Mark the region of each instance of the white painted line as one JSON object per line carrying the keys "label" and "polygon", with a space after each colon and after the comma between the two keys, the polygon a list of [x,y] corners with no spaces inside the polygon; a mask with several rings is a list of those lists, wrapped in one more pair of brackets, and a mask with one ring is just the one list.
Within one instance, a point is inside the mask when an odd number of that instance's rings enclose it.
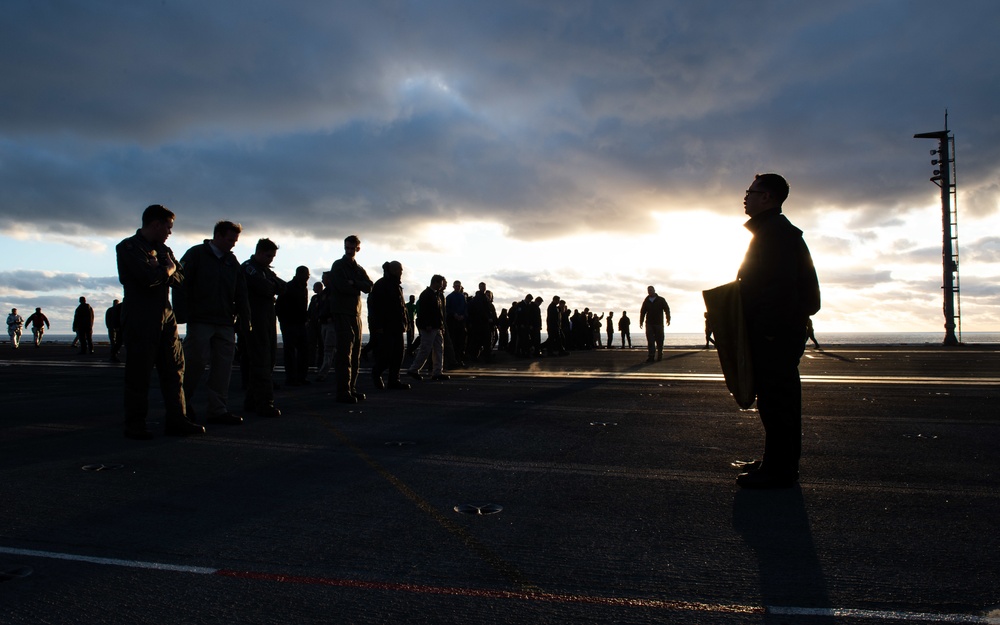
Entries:
{"label": "white painted line", "polygon": [[188,573],[207,575],[214,575],[218,569],[177,565],[131,560],[85,556],[54,552],[12,548],[0,546],[0,553],[4,554],[66,560],[105,565]]}
{"label": "white painted line", "polygon": [[[502,378],[506,377],[517,378],[521,377],[563,379],[610,379],[660,381],[725,382],[722,373],[674,373],[632,372],[579,371],[511,371],[463,371],[456,374],[456,378],[460,381],[463,377]],[[890,376],[863,376],[801,375],[802,383],[825,384],[851,384],[856,385],[867,384],[967,386],[1000,385],[1000,378],[992,377],[970,377]]]}
{"label": "white painted line", "polygon": [[[453,372],[459,381],[464,378],[520,378],[589,379],[621,379],[679,381],[724,382],[722,373],[621,372],[594,370],[524,370],[504,369],[500,370],[464,370]],[[994,377],[959,376],[951,377],[909,376],[801,375],[802,383],[835,384],[867,384],[969,386],[1000,385],[1000,378]],[[121,368],[119,364],[94,362],[80,363],[60,361],[32,361],[10,362],[0,360],[0,366],[15,365],[62,367]],[[274,371],[281,372],[282,368],[278,365]],[[362,368],[362,373],[371,370]]]}
{"label": "white painted line", "polygon": [[791,616],[808,616],[850,618],[889,621],[921,621],[939,623],[966,623],[992,625],[1000,624],[1000,617],[953,614],[919,613],[895,611],[833,608],[803,608],[770,606],[766,608],[768,614]]}
{"label": "white painted line", "polygon": [[[204,567],[174,565],[133,560],[84,556],[56,552],[0,547],[0,554],[18,555],[135,568],[206,575],[218,575],[274,583],[294,583],[366,589],[391,590],[421,594],[467,596],[486,596],[526,600],[547,601],[655,608],[678,612],[760,613],[762,607],[746,605],[715,605],[666,600],[568,595],[553,593],[534,593],[512,592],[483,589],[433,587],[407,584],[380,583],[367,581],[236,571]],[[806,608],[779,606],[765,606],[762,610],[768,614],[790,616],[840,617],[891,622],[896,621],[916,621],[965,624],[1000,625],[1000,616],[994,616],[995,612],[987,616],[841,608]]]}

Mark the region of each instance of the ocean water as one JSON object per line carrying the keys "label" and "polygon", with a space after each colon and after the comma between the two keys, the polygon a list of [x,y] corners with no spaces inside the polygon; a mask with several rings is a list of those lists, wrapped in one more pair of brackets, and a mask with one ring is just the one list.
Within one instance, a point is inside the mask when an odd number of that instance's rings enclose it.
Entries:
{"label": "ocean water", "polygon": [[[944,331],[939,332],[867,332],[839,332],[817,333],[816,337],[821,346],[828,345],[943,345]],[[668,347],[683,347],[704,346],[704,333],[674,333],[667,331],[664,344]],[[970,345],[983,344],[1000,344],[1000,332],[963,332],[961,338],[962,343]],[[44,334],[44,342],[71,343],[75,336],[68,334]],[[632,333],[632,347],[646,347],[644,331]],[[107,343],[106,335],[94,334],[95,343]],[[31,344],[32,338],[30,332],[22,337],[22,343]],[[621,345],[621,336],[616,332],[614,336],[614,343],[617,348]],[[0,343],[8,342],[6,334],[0,338]],[[362,342],[367,342],[368,335],[364,334]],[[606,340],[606,334],[602,334],[602,341]]]}
{"label": "ocean water", "polygon": [[[944,331],[939,332],[839,332],[817,333],[816,338],[821,346],[828,345],[942,345],[944,340]],[[704,333],[671,333],[667,331],[665,338],[665,345],[671,347],[704,346]],[[964,332],[961,338],[961,342],[968,345],[983,344],[1000,344],[1000,332]],[[632,332],[633,346],[647,346],[644,333],[638,336]],[[620,336],[615,334],[615,345],[620,346]]]}

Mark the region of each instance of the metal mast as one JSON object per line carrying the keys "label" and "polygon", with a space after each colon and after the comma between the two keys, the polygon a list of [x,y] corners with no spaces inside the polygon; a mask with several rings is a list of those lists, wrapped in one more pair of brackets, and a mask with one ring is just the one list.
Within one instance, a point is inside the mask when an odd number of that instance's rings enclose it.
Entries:
{"label": "metal mast", "polygon": [[[954,154],[954,139],[948,129],[947,111],[945,117],[945,130],[927,133],[915,134],[914,138],[938,139],[938,148],[930,151],[931,155],[936,157],[930,163],[936,167],[930,180],[941,189],[943,242],[942,247],[943,277],[943,309],[945,320],[945,335],[943,344],[947,346],[959,345],[961,333],[959,262],[957,223],[957,187]],[[956,326],[959,332],[956,337]]]}

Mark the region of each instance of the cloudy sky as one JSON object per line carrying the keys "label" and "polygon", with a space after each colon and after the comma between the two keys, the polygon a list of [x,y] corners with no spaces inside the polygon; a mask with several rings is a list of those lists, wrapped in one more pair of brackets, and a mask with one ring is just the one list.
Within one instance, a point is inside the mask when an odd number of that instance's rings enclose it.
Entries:
{"label": "cloudy sky", "polygon": [[793,189],[784,211],[807,235],[824,293],[816,331],[938,331],[942,330],[940,190],[930,182],[933,141],[913,139],[915,133],[943,130],[945,109],[956,138],[963,332],[1000,331],[1000,2],[989,0],[738,1],[404,1],[82,1],[8,0],[0,9],[0,305],[29,313],[39,305],[64,333],[80,294],[102,311],[119,292],[113,246],[136,229],[144,206],[161,202],[179,214],[170,244],[178,255],[210,234],[214,221],[232,218],[245,226],[236,256],[248,257],[257,238],[268,236],[281,246],[274,269],[287,278],[302,264],[316,276],[342,254],[342,238],[356,232],[363,240],[359,261],[377,278],[386,259],[404,263],[404,290],[417,294],[433,273],[492,288],[499,307],[528,293],[566,298],[572,307],[637,312],[647,285],[654,284],[673,307],[675,331],[700,332],[703,308],[700,291],[733,279],[748,241],[742,196],[756,172],[782,172]]}

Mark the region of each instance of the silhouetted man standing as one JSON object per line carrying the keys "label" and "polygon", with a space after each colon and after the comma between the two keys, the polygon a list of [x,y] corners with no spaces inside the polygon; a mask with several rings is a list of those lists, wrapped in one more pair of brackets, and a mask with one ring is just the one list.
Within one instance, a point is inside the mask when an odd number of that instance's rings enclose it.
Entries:
{"label": "silhouetted man standing", "polygon": [[80,350],[79,354],[83,355],[94,352],[93,343],[93,331],[94,315],[93,308],[87,303],[86,298],[81,296],[79,300],[80,303],[75,312],[72,329],[77,335],[80,341]]}
{"label": "silhouetted man standing", "polygon": [[624,349],[627,341],[629,350],[632,348],[630,333],[630,328],[631,320],[627,315],[627,311],[622,310],[622,316],[618,323],[618,327],[621,337],[622,348]]}
{"label": "silhouetted man standing", "polygon": [[446,277],[436,274],[432,278],[429,285],[421,294],[417,302],[418,308],[416,316],[419,332],[419,348],[407,372],[409,376],[417,380],[421,380],[420,370],[426,362],[428,357],[432,357],[432,366],[433,380],[448,380],[449,376],[443,373],[444,332],[446,320],[444,290],[447,284]]}
{"label": "silhouetted man standing", "polygon": [[749,337],[758,412],[765,431],[764,455],[761,462],[748,465],[750,470],[737,477],[737,483],[744,488],[787,488],[797,482],[801,445],[801,387],[798,364],[805,347],[807,319],[820,309],[820,290],[812,259],[801,232],[782,213],[782,205],[788,195],[789,187],[785,179],[776,174],[757,175],[745,194],[745,212],[751,218],[744,226],[754,234],[738,274],[744,316]]}
{"label": "silhouetted man standing", "polygon": [[[403,268],[399,261],[387,261],[383,266],[383,277],[375,282],[368,297],[368,311],[370,340],[374,347],[374,355],[375,361],[372,367],[372,374],[375,387],[381,389],[410,389],[409,385],[400,381],[400,370],[404,353],[404,334],[407,322],[406,310],[401,283]],[[387,374],[387,380],[383,378],[383,374]]]}
{"label": "silhouetted man standing", "polygon": [[122,346],[122,339],[121,304],[120,300],[114,299],[111,307],[106,310],[105,319],[106,327],[108,331],[110,351],[109,360],[112,362],[120,362],[118,355]]}
{"label": "silhouetted man standing", "polygon": [[306,350],[307,354],[307,367],[316,367],[317,371],[321,367],[323,359],[323,346],[320,317],[320,306],[324,300],[322,296],[324,285],[321,280],[313,284],[313,294],[310,299],[307,311],[307,324],[306,328],[307,344]]}
{"label": "silhouetted man standing", "polygon": [[236,426],[244,420],[230,411],[228,404],[229,390],[236,343],[235,323],[239,323],[241,336],[247,336],[250,329],[250,312],[245,278],[240,263],[232,251],[242,231],[242,225],[229,221],[218,221],[213,230],[213,237],[187,250],[180,260],[185,277],[183,288],[174,290],[174,306],[180,321],[187,323],[187,332],[183,344],[187,366],[184,388],[189,414],[193,413],[192,402],[206,367],[208,371],[205,387],[207,398],[206,422]]}
{"label": "silhouetted man standing", "polygon": [[548,336],[546,343],[548,354],[558,353],[560,355],[566,355],[565,338],[562,331],[562,313],[560,309],[561,298],[558,295],[554,296],[546,310],[546,328]]}
{"label": "silhouetted man standing", "polygon": [[337,382],[337,392],[336,401],[344,403],[355,403],[367,397],[356,388],[359,369],[362,334],[361,311],[361,293],[370,293],[374,284],[365,271],[354,258],[361,248],[361,239],[355,235],[350,235],[344,239],[344,256],[333,263],[330,271],[331,277],[331,287],[330,312],[335,327],[337,346],[335,357],[335,378]]}
{"label": "silhouetted man standing", "polygon": [[273,370],[275,365],[277,348],[275,296],[285,292],[286,282],[277,276],[271,267],[279,246],[269,239],[265,238],[258,241],[253,255],[241,265],[246,283],[251,320],[247,350],[249,357],[250,373],[244,407],[264,417],[281,417],[281,412],[274,404]]}
{"label": "silhouetted man standing", "polygon": [[453,291],[446,296],[446,308],[447,320],[446,329],[447,335],[450,339],[454,353],[454,362],[451,364],[458,368],[465,368],[465,363],[467,340],[468,304],[463,285],[456,279],[453,283]]}
{"label": "silhouetted man standing", "polygon": [[150,371],[156,367],[166,410],[165,431],[167,435],[183,436],[204,434],[205,429],[187,419],[183,385],[185,361],[177,330],[177,322],[170,304],[169,289],[182,283],[183,275],[170,249],[164,244],[172,230],[175,214],[161,205],[151,205],[142,214],[142,227],[133,236],[123,240],[116,247],[119,280],[124,288],[122,316],[124,343],[128,355],[125,366],[125,437],[142,440],[153,438],[146,425]]}
{"label": "silhouetted man standing", "polygon": [[308,384],[307,375],[309,364],[307,323],[308,325],[308,282],[310,275],[307,266],[298,266],[294,278],[288,281],[285,293],[277,298],[276,310],[282,337],[286,382],[287,386],[300,386]]}
{"label": "silhouetted man standing", "polygon": [[644,299],[640,312],[639,324],[640,330],[645,322],[648,353],[647,363],[654,362],[654,350],[656,360],[662,360],[662,355],[664,339],[664,317],[666,321],[666,325],[670,325],[671,320],[670,309],[665,299],[657,294],[653,286],[647,286],[648,297]]}

